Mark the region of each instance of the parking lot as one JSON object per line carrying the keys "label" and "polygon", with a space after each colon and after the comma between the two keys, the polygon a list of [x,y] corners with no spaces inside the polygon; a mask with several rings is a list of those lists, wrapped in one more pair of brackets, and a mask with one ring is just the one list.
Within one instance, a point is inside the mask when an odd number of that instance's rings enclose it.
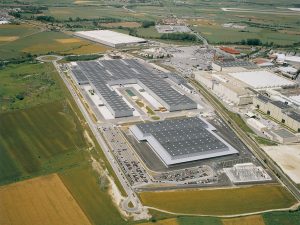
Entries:
{"label": "parking lot", "polygon": [[99,129],[103,135],[105,139],[108,143],[117,161],[124,173],[128,180],[132,186],[140,185],[149,183],[151,179],[150,178],[138,159],[136,157],[124,139],[120,131],[116,128],[112,126],[103,126]]}
{"label": "parking lot", "polygon": [[165,48],[166,52],[171,55],[172,55],[172,57],[168,59],[163,61],[164,64],[173,67],[179,72],[186,76],[190,76],[195,70],[205,70],[209,69],[214,56],[214,50],[208,49],[203,47],[195,46],[190,46],[186,47],[180,47],[176,48],[172,47]]}
{"label": "parking lot", "polygon": [[210,183],[216,181],[217,178],[213,170],[209,166],[203,165],[204,166],[199,166],[191,168],[181,169],[159,174],[159,175],[154,176],[155,180],[160,182],[161,181],[170,183],[183,184],[199,184]]}

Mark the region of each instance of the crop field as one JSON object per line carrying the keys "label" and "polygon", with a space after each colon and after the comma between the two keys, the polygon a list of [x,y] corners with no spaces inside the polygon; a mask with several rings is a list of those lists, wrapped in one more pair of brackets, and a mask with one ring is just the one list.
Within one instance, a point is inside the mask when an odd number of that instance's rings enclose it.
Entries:
{"label": "crop field", "polygon": [[167,219],[154,222],[149,222],[138,224],[139,225],[180,225],[177,221],[177,219],[175,218],[170,218],[172,219]]}
{"label": "crop field", "polygon": [[135,22],[117,22],[113,23],[102,23],[101,26],[108,27],[108,28],[121,27],[126,27],[133,28],[140,27],[141,25],[141,23]]}
{"label": "crop field", "polygon": [[86,45],[82,45],[81,47],[67,51],[64,52],[64,54],[76,54],[74,55],[86,54],[103,53],[112,48],[110,48],[104,45],[98,44],[88,44]]}
{"label": "crop field", "polygon": [[[88,54],[98,52],[103,52],[107,50],[105,46],[77,38],[73,38],[72,36],[59,32],[47,31],[37,31],[34,27],[19,25],[10,25],[5,32],[8,32],[12,31],[12,33],[8,35],[2,35],[3,32],[0,25],[0,59],[7,59],[20,57],[25,55],[29,53],[38,55],[51,53],[64,54]],[[20,32],[31,33],[27,35],[18,35],[17,31],[19,26],[22,28]]]}
{"label": "crop field", "polygon": [[56,39],[55,41],[61,44],[63,44],[76,43],[81,42],[81,40],[77,38],[66,38],[64,39]]}
{"label": "crop field", "polygon": [[[111,177],[116,178],[103,155],[99,146],[95,143],[95,139],[91,135],[89,129],[83,124],[82,117],[68,91],[58,76],[58,74],[53,72],[53,76],[46,76],[56,88],[55,95],[57,99],[48,97],[53,95],[53,91],[46,95],[44,100],[37,105],[28,103],[28,107],[25,109],[9,111],[0,114],[0,185],[4,185],[10,183],[52,173],[59,173],[67,187],[72,193],[74,197],[93,224],[101,224],[105,221],[109,224],[121,224],[125,223],[112,201],[107,189],[101,190],[99,184],[99,174],[96,174],[91,165],[91,154],[97,160],[103,161],[103,167],[109,171]],[[39,76],[36,73],[53,69],[51,64],[44,63],[36,64],[9,65],[4,71],[2,81],[6,80],[4,87],[11,87],[7,92],[13,93],[13,89],[23,90],[23,86],[13,79],[9,80],[11,75],[14,74],[23,77]],[[33,95],[24,97],[31,98],[31,102],[39,101],[39,95]],[[27,83],[24,81],[24,87],[34,84],[36,80],[32,80]],[[120,189],[120,184],[116,179],[115,182]],[[36,223],[39,224],[48,224],[46,223]]]}
{"label": "crop field", "polygon": [[231,215],[264,210],[289,207],[295,203],[296,201],[291,194],[282,187],[277,185],[259,185],[261,186],[227,189],[204,190],[172,191],[150,192],[144,192],[140,193],[141,200],[145,205],[172,212],[179,213],[195,214],[214,215]]}
{"label": "crop field", "polygon": [[17,36],[0,36],[0,42],[8,42],[17,40],[19,37]]}
{"label": "crop field", "polygon": [[153,27],[145,28],[138,28],[137,32],[139,36],[147,38],[159,38],[161,36],[157,31],[155,28],[156,27],[151,26]]}
{"label": "crop field", "polygon": [[49,10],[43,12],[47,15],[49,15],[61,20],[64,20],[69,18],[70,17],[75,18],[77,17],[90,19],[95,18],[111,17],[129,21],[133,21],[141,19],[145,19],[149,17],[148,16],[142,13],[136,13],[127,11],[122,8],[118,8],[100,5],[88,6],[77,5],[76,7],[49,7]]}
{"label": "crop field", "polygon": [[78,164],[84,157],[84,150],[89,147],[83,135],[83,129],[79,121],[67,102],[63,100],[52,103],[45,104],[21,111],[2,113],[0,117],[0,157],[0,184],[8,183],[35,175],[48,174],[54,171],[62,170]]}
{"label": "crop field", "polygon": [[[221,219],[217,218],[207,217],[196,217],[178,216],[180,217],[166,219],[158,220],[153,222],[149,222],[137,224],[138,225],[222,225]],[[259,225],[261,224],[256,224]]]}
{"label": "crop field", "polygon": [[87,165],[83,165],[78,167],[63,171],[59,175],[63,182],[76,200],[79,204],[89,219],[94,224],[100,224],[119,225],[126,224],[125,220],[121,217],[115,205],[112,203],[110,195],[107,192],[107,190],[101,190],[99,180],[96,175],[92,168]]}
{"label": "crop field", "polygon": [[291,211],[281,212],[270,212],[264,213],[260,215],[254,215],[241,217],[229,218],[204,217],[202,216],[177,216],[169,214],[165,214],[165,213],[154,210],[150,210],[150,212],[154,217],[153,222],[141,223],[136,224],[139,225],[152,225],[159,224],[163,225],[167,224],[172,223],[180,225],[299,225],[300,217],[300,211],[290,212]]}
{"label": "crop field", "polygon": [[8,36],[21,38],[22,37],[27,36],[39,31],[39,29],[30,25],[26,24],[15,25],[11,24],[0,25],[0,36],[1,38],[6,37]]}
{"label": "crop field", "polygon": [[295,211],[297,212],[274,212],[263,214],[263,217],[266,225],[299,225],[300,223],[300,211]]}
{"label": "crop field", "polygon": [[1,201],[0,208],[0,224],[6,224],[15,225],[19,224],[26,225],[38,224],[49,225],[53,224],[70,225],[87,225],[91,224],[77,203],[59,178],[56,174],[45,176],[32,179],[0,187],[0,197]]}
{"label": "crop field", "polygon": [[222,219],[222,221],[223,225],[256,225],[265,225],[263,217],[260,215],[253,215],[255,216],[250,216],[234,218],[230,219]]}

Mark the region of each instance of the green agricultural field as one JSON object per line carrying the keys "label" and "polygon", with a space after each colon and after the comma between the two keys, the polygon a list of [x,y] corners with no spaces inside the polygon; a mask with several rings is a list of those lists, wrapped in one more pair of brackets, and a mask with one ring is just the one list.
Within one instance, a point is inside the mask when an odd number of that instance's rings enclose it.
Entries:
{"label": "green agricultural field", "polygon": [[181,225],[222,225],[222,223],[220,219],[219,218],[207,217],[178,217],[177,220],[178,224]]}
{"label": "green agricultural field", "polygon": [[193,29],[199,32],[204,35],[203,36],[207,38],[210,43],[224,43],[228,42],[232,43],[247,39],[256,39],[254,38],[260,39],[263,43],[267,43],[273,42],[274,44],[285,45],[290,45],[299,41],[299,35],[281,33],[277,31],[273,31],[261,29],[259,29],[256,31],[251,31],[251,28],[244,31],[227,28],[226,29],[220,26],[214,27],[206,26],[198,27]]}
{"label": "green agricultural field", "polygon": [[[0,37],[10,36],[14,36],[18,38],[19,38],[30,35],[34,33],[39,32],[39,29],[30,25],[26,24],[14,25],[10,24],[0,25]],[[0,46],[3,44],[0,40]],[[0,39],[1,41],[1,37]]]}
{"label": "green agricultural field", "polygon": [[33,32],[31,26],[22,29],[28,29],[28,33],[32,32],[33,33],[23,36],[19,36],[13,34],[20,25],[11,25],[5,33],[10,33],[10,29],[13,33],[5,37],[5,42],[1,43],[1,37],[4,38],[4,36],[1,36],[1,28],[0,31],[0,60],[5,60],[13,58],[18,58],[24,56],[29,53],[33,55],[50,54],[48,53],[59,54],[87,54],[92,53],[105,52],[108,48],[102,45],[93,43],[88,41],[73,37],[62,32],[46,31]]}
{"label": "green agricultural field", "polygon": [[83,6],[79,4],[74,7],[51,7],[46,11],[44,11],[44,14],[47,15],[52,16],[60,20],[65,20],[70,18],[71,17],[75,19],[77,17],[90,19],[97,18],[103,18],[107,17],[120,19],[128,21],[136,21],[149,18],[148,16],[142,13],[136,13],[125,11],[124,9],[107,6],[100,5],[88,6]]}
{"label": "green agricultural field", "polygon": [[1,104],[0,108],[0,112],[3,112],[12,110],[30,108],[30,107],[53,101],[60,100],[63,98],[62,94],[62,90],[60,87],[58,78],[57,73],[55,69],[52,64],[48,63],[36,63],[30,64],[25,63],[23,64],[12,64],[1,70],[0,71],[0,100]]}
{"label": "green agricultural field", "polygon": [[177,213],[199,214],[212,215],[223,215],[244,213],[264,210],[289,207],[296,202],[292,195],[282,187],[277,185],[260,185],[262,186],[257,186],[241,188],[226,189],[204,190],[172,191],[150,192],[146,192],[140,193],[141,200],[145,205]]}
{"label": "green agricultural field", "polygon": [[152,39],[158,38],[162,35],[158,33],[154,26],[152,26],[148,28],[138,28],[137,31],[138,36],[146,38],[154,38]]}
{"label": "green agricultural field", "polygon": [[300,223],[300,211],[295,211],[297,212],[274,212],[262,214],[266,225],[299,225]]}
{"label": "green agricultural field", "polygon": [[96,175],[92,168],[86,165],[87,166],[82,166],[66,170],[59,175],[63,182],[76,200],[79,204],[91,222],[96,225],[108,224],[111,225],[119,225],[126,224],[126,222],[120,215],[115,205],[111,202],[111,197],[106,190],[101,190],[100,187],[99,180]]}
{"label": "green agricultural field", "polygon": [[33,176],[47,174],[73,166],[81,162],[84,150],[89,147],[83,135],[83,129],[79,121],[74,113],[71,109],[67,101],[62,100],[53,103],[49,103],[34,107],[26,110],[2,113],[0,117],[0,156],[0,183],[7,183]]}

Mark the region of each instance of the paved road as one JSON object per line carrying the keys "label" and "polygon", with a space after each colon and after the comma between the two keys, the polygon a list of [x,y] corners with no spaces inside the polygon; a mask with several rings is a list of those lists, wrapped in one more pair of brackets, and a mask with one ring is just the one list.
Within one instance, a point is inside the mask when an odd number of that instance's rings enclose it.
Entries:
{"label": "paved road", "polygon": [[[64,58],[63,56],[53,55],[42,55],[44,56],[40,56],[36,58],[37,60],[45,62],[52,62],[60,60]],[[55,59],[46,59],[49,57],[53,57]]]}
{"label": "paved road", "polygon": [[[125,177],[125,176],[122,172],[113,156],[103,138],[98,130],[97,124],[93,122],[76,93],[66,79],[64,73],[60,70],[59,65],[55,62],[53,62],[54,65],[68,89],[73,97],[89,126],[102,149],[106,157],[110,163],[112,168],[117,176],[124,189],[128,196],[128,198],[122,205],[127,212],[131,212],[140,213],[144,210],[143,206],[128,182]],[[133,203],[134,207],[132,208],[128,207],[128,203],[131,201]],[[127,207],[124,206],[127,201]]]}
{"label": "paved road", "polygon": [[246,145],[254,154],[259,161],[268,168],[276,175],[279,180],[294,196],[299,202],[300,200],[300,192],[297,187],[290,179],[278,166],[260,147],[251,137],[240,128],[238,124],[236,124],[234,120],[232,120],[219,104],[212,98],[210,93],[208,93],[208,91],[203,88],[199,89],[200,87],[195,81],[191,80],[191,84],[192,82],[197,88],[201,94],[207,98],[214,107],[219,114],[222,119],[229,124],[241,139]]}
{"label": "paved road", "polygon": [[208,41],[202,36],[197,32],[196,31],[192,31],[192,35],[193,33],[198,39],[202,41],[204,46],[209,47]]}

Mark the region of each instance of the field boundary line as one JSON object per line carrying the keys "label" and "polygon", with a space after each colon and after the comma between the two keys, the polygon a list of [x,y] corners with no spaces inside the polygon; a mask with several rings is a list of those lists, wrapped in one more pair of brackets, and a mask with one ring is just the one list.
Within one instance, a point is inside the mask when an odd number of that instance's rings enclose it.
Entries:
{"label": "field boundary line", "polygon": [[177,213],[166,210],[161,209],[154,207],[144,205],[145,208],[154,210],[169,214],[181,216],[193,216],[204,217],[208,217],[227,218],[232,218],[246,216],[254,215],[258,215],[263,213],[272,212],[282,212],[286,211],[295,210],[300,206],[300,203],[298,202],[287,208],[272,209],[259,211],[247,213],[234,214],[226,215],[220,215],[206,214],[202,214],[184,213]]}

